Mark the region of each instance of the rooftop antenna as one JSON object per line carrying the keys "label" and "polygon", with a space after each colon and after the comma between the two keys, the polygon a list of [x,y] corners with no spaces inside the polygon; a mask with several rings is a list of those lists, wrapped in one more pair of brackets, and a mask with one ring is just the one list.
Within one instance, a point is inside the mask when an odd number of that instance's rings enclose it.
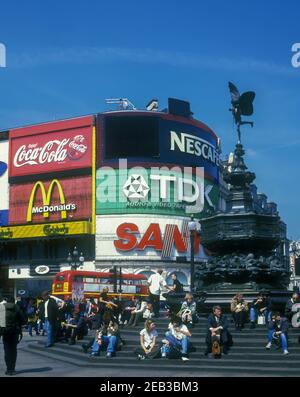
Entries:
{"label": "rooftop antenna", "polygon": [[136,107],[126,98],[110,98],[105,100],[105,102],[108,104],[114,104],[119,106],[119,110],[136,110]]}

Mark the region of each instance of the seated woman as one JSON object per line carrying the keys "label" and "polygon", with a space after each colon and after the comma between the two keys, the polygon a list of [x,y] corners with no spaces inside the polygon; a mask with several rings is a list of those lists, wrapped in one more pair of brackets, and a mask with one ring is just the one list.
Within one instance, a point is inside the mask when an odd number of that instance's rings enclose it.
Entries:
{"label": "seated woman", "polygon": [[157,340],[158,334],[155,328],[156,326],[154,322],[150,319],[146,320],[144,328],[140,333],[140,346],[134,352],[137,356],[138,359],[152,359],[160,357],[160,350],[157,344]]}
{"label": "seated woman", "polygon": [[96,335],[94,342],[92,346],[92,351],[91,356],[99,356],[101,350],[106,350],[106,357],[111,358],[115,353],[117,349],[118,338],[119,332],[118,325],[113,319],[108,323],[104,322],[103,326],[99,329]]}
{"label": "seated woman", "polygon": [[231,312],[232,312],[236,330],[237,330],[241,331],[247,319],[248,305],[248,304],[243,297],[243,295],[238,293],[234,297],[231,302],[231,307],[230,305]]}
{"label": "seated woman", "polygon": [[177,318],[173,318],[168,327],[169,331],[165,333],[166,337],[163,341],[164,345],[162,348],[162,356],[171,358],[172,349],[177,350],[183,361],[188,360],[189,338],[192,336],[186,325],[182,324],[181,320]]}
{"label": "seated woman", "polygon": [[132,296],[131,300],[123,309],[121,314],[120,323],[121,325],[125,325],[129,322],[132,312],[133,311],[135,310],[138,303],[138,299],[136,296]]}
{"label": "seated woman", "polygon": [[136,326],[138,323],[143,317],[143,315],[147,307],[147,302],[145,301],[143,297],[139,297],[138,302],[135,309],[131,312],[131,315],[128,324],[129,327],[131,325]]}
{"label": "seated woman", "polygon": [[255,324],[258,319],[259,316],[263,316],[264,320],[264,323],[268,323],[271,319],[271,314],[270,301],[266,296],[261,293],[259,293],[257,297],[252,303],[250,309],[250,321],[251,323],[250,328],[255,328]]}
{"label": "seated woman", "polygon": [[189,325],[194,326],[195,323],[198,322],[198,318],[196,310],[196,303],[193,298],[193,294],[187,293],[189,294],[186,294],[184,302],[182,303],[180,311],[179,310],[178,315],[181,319],[184,324],[188,324]]}
{"label": "seated woman", "polygon": [[153,305],[151,303],[147,303],[147,305],[143,313],[143,319],[145,320],[149,319],[153,319],[155,316],[155,314],[153,310]]}

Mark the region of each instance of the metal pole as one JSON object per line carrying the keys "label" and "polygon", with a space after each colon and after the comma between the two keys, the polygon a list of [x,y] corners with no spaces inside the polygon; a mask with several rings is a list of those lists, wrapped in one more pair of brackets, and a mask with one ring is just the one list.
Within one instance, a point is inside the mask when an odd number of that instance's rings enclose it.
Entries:
{"label": "metal pole", "polygon": [[194,231],[191,231],[190,238],[191,251],[190,266],[190,274],[191,280],[190,287],[192,293],[194,289]]}
{"label": "metal pole", "polygon": [[122,267],[120,267],[119,270],[119,292],[122,293]]}

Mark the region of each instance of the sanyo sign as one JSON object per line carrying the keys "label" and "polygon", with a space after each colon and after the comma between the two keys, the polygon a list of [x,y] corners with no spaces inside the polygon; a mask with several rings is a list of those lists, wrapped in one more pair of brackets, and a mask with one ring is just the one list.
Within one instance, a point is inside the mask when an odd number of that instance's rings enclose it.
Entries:
{"label": "sanyo sign", "polygon": [[178,133],[174,131],[170,131],[170,150],[174,151],[178,151],[201,157],[215,165],[219,165],[219,154],[215,147],[209,142],[197,136],[192,135],[187,133]]}
{"label": "sanyo sign", "polygon": [[2,43],[0,43],[0,67],[6,67],[6,48],[4,44]]}

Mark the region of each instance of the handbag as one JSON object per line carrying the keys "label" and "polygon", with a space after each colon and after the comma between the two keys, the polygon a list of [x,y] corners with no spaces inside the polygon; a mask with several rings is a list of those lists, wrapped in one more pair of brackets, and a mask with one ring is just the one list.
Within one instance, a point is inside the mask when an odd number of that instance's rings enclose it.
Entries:
{"label": "handbag", "polygon": [[265,317],[264,315],[259,315],[257,320],[257,324],[260,325],[264,325],[266,324]]}

